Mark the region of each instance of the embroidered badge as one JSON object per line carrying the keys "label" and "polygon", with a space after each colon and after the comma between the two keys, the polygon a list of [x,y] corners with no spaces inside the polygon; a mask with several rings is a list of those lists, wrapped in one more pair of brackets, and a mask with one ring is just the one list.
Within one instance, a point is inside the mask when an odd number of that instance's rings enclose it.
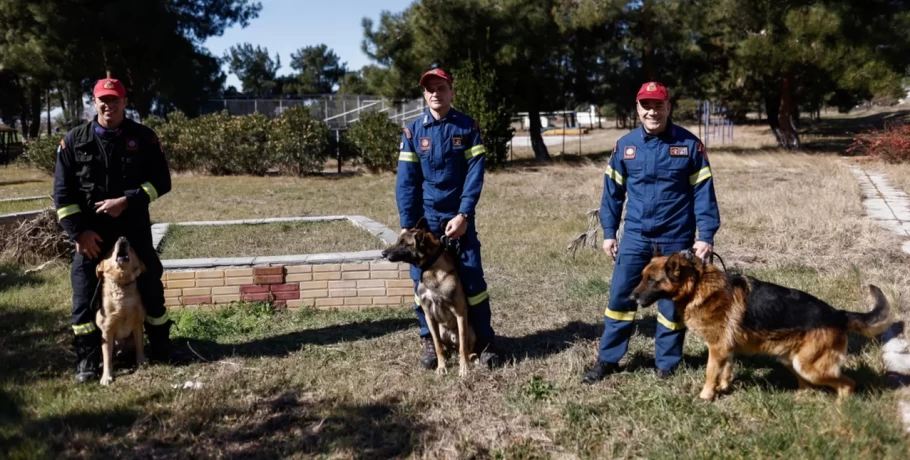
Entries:
{"label": "embroidered badge", "polygon": [[431,146],[430,138],[428,137],[424,137],[420,139],[420,147],[421,151],[426,151],[430,150]]}
{"label": "embroidered badge", "polygon": [[452,143],[453,147],[462,147],[463,145],[463,139],[461,135],[454,135],[452,139]]}
{"label": "embroidered badge", "polygon": [[653,83],[649,83],[646,89],[646,91],[652,92],[650,91],[656,91],[657,89],[656,85]]}
{"label": "embroidered badge", "polygon": [[636,147],[634,146],[629,146],[624,149],[624,153],[623,158],[625,160],[634,160],[636,157]]}
{"label": "embroidered badge", "polygon": [[134,138],[128,138],[126,142],[126,150],[129,151],[137,151],[138,149],[138,141]]}
{"label": "embroidered badge", "polygon": [[671,146],[669,149],[670,156],[687,157],[689,153],[687,146]]}
{"label": "embroidered badge", "polygon": [[103,84],[103,88],[106,89],[112,89],[115,87],[113,83],[111,81],[107,81]]}

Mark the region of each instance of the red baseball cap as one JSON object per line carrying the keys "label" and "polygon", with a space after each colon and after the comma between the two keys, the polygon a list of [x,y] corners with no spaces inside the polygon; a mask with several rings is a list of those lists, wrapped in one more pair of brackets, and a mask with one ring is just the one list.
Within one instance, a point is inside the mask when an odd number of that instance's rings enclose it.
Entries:
{"label": "red baseball cap", "polygon": [[451,85],[453,81],[451,77],[441,68],[436,68],[428,71],[424,73],[419,82],[419,86],[424,86],[424,82],[429,78],[435,76],[443,79],[447,81]]}
{"label": "red baseball cap", "polygon": [[655,99],[665,101],[669,100],[669,95],[665,86],[657,82],[648,82],[643,84],[637,94],[636,100],[649,99]]}
{"label": "red baseball cap", "polygon": [[118,79],[106,78],[98,81],[94,87],[93,92],[93,96],[98,97],[113,95],[123,99],[126,95],[125,87]]}

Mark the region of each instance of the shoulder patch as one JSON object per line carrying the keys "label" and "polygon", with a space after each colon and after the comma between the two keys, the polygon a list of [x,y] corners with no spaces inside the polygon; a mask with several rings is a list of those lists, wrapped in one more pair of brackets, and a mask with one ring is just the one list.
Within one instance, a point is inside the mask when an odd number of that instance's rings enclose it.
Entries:
{"label": "shoulder patch", "polygon": [[473,125],[472,130],[477,131],[479,131],[479,122],[476,120],[475,120]]}
{"label": "shoulder patch", "polygon": [[408,127],[404,127],[403,130],[407,139],[412,139],[412,134]]}
{"label": "shoulder patch", "polygon": [[617,140],[614,146],[613,153],[615,154],[618,150],[618,142]]}
{"label": "shoulder patch", "polygon": [[67,148],[66,147],[65,139],[61,139],[60,143],[60,147],[63,149]]}
{"label": "shoulder patch", "polygon": [[634,160],[636,157],[636,147],[634,146],[627,146],[624,150],[624,154],[623,159],[626,160]]}

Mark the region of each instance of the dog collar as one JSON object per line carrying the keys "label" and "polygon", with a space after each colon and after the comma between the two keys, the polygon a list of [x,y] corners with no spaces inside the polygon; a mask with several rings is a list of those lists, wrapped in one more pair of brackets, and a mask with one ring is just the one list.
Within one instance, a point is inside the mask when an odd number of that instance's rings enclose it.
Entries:
{"label": "dog collar", "polygon": [[445,247],[442,245],[440,245],[438,251],[434,254],[430,256],[430,258],[418,267],[422,270],[426,270],[433,266],[445,251]]}

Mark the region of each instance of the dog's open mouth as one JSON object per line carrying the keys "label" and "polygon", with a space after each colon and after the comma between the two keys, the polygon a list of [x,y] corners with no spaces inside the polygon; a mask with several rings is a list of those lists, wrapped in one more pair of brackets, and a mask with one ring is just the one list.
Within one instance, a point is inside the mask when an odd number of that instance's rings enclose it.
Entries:
{"label": "dog's open mouth", "polygon": [[122,237],[117,241],[116,259],[115,259],[118,264],[127,264],[130,262],[129,253],[129,242],[124,238]]}

